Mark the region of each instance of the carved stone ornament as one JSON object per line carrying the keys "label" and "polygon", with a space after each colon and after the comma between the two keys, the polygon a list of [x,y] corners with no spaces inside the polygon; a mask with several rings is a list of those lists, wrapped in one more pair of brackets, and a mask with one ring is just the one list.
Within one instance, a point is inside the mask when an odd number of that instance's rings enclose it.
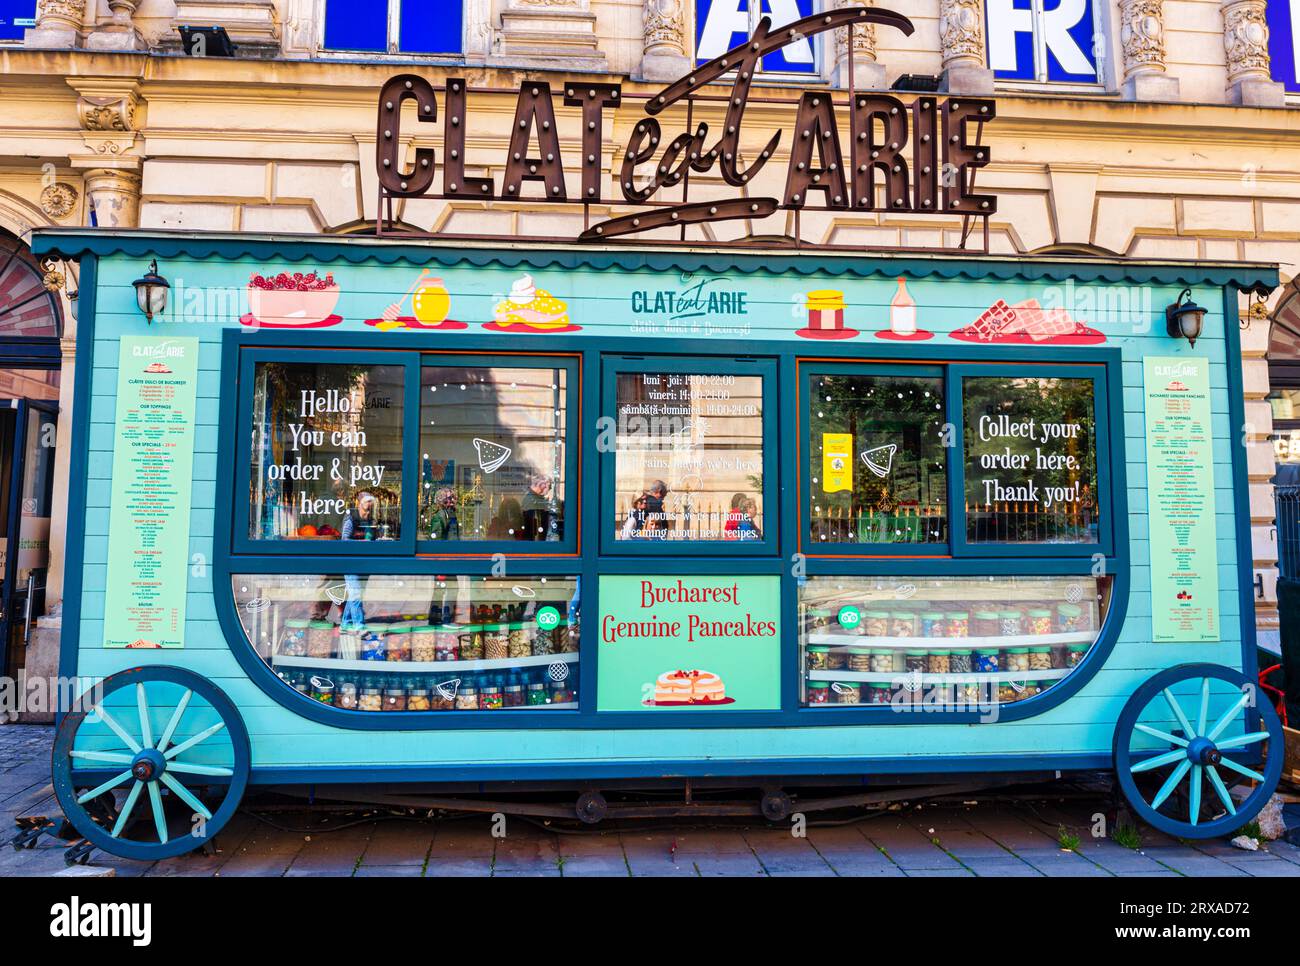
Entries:
{"label": "carved stone ornament", "polygon": [[78,99],[78,110],[82,128],[87,131],[110,132],[129,132],[135,129],[135,101],[128,97],[91,97],[83,96]]}
{"label": "carved stone ornament", "polygon": [[1162,0],[1120,0],[1121,31],[1120,35],[1125,78],[1134,73],[1165,71],[1165,51]]}
{"label": "carved stone ornament", "polygon": [[685,52],[686,22],[684,0],[645,0],[643,19],[644,50],[680,54]]}
{"label": "carved stone ornament", "polygon": [[974,62],[982,66],[984,62],[983,0],[941,0],[939,26],[943,63],[945,67],[956,62]]}
{"label": "carved stone ornament", "polygon": [[60,20],[74,27],[80,27],[84,20],[86,0],[41,0],[37,19],[39,24],[45,24],[47,20]]}
{"label": "carved stone ornament", "polygon": [[40,197],[40,205],[43,212],[49,217],[56,220],[65,218],[74,210],[78,197],[78,190],[73,186],[63,182],[56,182],[45,187],[42,191]]}
{"label": "carved stone ornament", "polygon": [[1224,5],[1224,39],[1228,76],[1230,83],[1248,75],[1257,75],[1266,79],[1270,77],[1270,58],[1268,46],[1269,33],[1266,18],[1264,0],[1235,0]]}
{"label": "carved stone ornament", "polygon": [[[874,24],[868,23],[835,31],[836,55],[837,61],[846,59],[848,52],[848,37],[851,29],[853,37],[853,50],[855,58],[861,57],[873,62],[877,60],[876,32]],[[836,8],[845,8],[851,6],[871,6],[871,4],[862,0],[837,0]]]}

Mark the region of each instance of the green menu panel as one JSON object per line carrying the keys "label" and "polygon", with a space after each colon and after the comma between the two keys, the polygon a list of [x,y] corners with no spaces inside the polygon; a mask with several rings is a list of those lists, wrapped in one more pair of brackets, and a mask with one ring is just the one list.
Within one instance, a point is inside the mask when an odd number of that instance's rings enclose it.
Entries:
{"label": "green menu panel", "polygon": [[188,571],[198,345],[197,338],[161,337],[122,337],[120,347],[105,594],[104,647],[183,648]]}
{"label": "green menu panel", "polygon": [[1219,640],[1219,597],[1208,359],[1201,358],[1144,357],[1146,443],[1153,638],[1154,642],[1202,642]]}

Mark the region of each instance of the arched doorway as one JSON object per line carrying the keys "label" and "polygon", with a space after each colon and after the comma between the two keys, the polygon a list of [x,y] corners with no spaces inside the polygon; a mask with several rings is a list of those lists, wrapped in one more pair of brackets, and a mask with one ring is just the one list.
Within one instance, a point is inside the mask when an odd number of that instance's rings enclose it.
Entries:
{"label": "arched doorway", "polygon": [[50,536],[56,451],[63,319],[58,294],[46,288],[46,273],[20,239],[0,229],[0,667],[5,675],[14,676],[25,664],[25,652],[37,617],[44,615],[46,583],[50,561]]}

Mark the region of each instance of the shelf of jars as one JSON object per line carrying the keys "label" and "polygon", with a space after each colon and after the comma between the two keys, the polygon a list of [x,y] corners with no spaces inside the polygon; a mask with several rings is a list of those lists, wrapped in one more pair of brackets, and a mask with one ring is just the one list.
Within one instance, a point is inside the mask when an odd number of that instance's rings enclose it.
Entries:
{"label": "shelf of jars", "polygon": [[530,667],[548,666],[558,663],[570,664],[578,661],[579,655],[575,652],[500,659],[414,661],[401,661],[323,658],[277,654],[271,657],[273,665],[339,672],[344,671],[357,671],[371,673],[435,674],[500,670],[505,671]]}
{"label": "shelf of jars", "polygon": [[950,637],[888,636],[873,637],[846,633],[810,633],[806,635],[807,644],[837,647],[899,648],[938,648],[951,650],[958,645],[965,649],[1004,649],[1022,646],[1067,646],[1073,644],[1091,645],[1097,635],[1093,630],[1038,634],[1027,640],[1014,641],[1002,635],[954,638]]}
{"label": "shelf of jars", "polygon": [[1027,679],[1042,681],[1056,680],[1067,676],[1071,671],[1067,669],[970,673],[886,672],[840,670],[815,670],[807,672],[808,680],[832,682],[902,682],[908,684],[919,682],[920,686],[947,684],[979,684],[1023,682]]}

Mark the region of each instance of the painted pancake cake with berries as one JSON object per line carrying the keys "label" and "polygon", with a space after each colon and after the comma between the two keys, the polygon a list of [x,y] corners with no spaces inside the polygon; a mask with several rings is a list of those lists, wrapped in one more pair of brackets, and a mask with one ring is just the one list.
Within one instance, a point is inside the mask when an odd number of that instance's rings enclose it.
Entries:
{"label": "painted pancake cake with berries", "polygon": [[727,697],[724,683],[717,673],[697,669],[687,670],[679,669],[660,674],[656,681],[653,697],[647,704],[653,706],[706,706],[732,703],[733,699]]}

